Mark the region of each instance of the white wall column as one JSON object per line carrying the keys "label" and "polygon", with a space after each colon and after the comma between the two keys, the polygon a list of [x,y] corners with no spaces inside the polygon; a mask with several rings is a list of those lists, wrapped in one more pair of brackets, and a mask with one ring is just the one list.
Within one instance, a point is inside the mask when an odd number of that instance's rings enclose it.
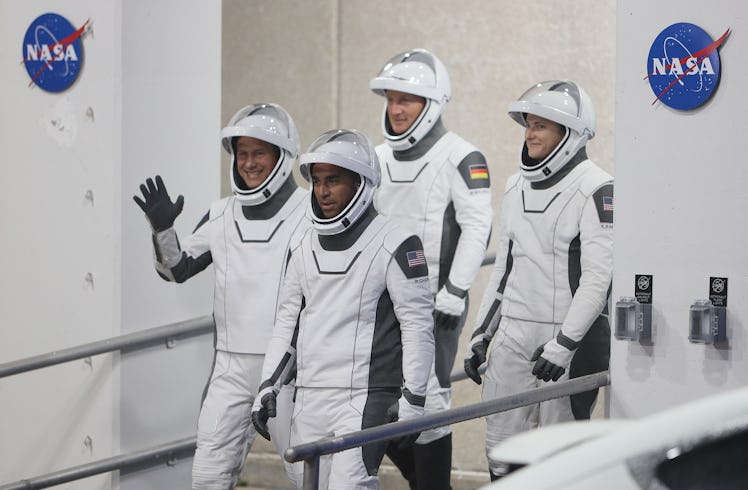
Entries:
{"label": "white wall column", "polygon": [[[615,266],[613,303],[623,296],[635,296],[635,274],[653,275],[653,336],[651,345],[623,340],[612,340],[610,415],[617,417],[640,416],[707,395],[745,385],[748,381],[748,338],[744,329],[748,315],[748,265],[744,245],[747,235],[743,215],[748,206],[748,174],[743,156],[748,152],[746,97],[748,69],[741,56],[748,47],[748,5],[737,0],[721,0],[710,4],[707,10],[699,2],[627,0],[618,2],[617,51],[615,193]],[[733,31],[718,50],[721,61],[720,81],[709,100],[694,111],[675,110],[660,102],[646,79],[650,49],[661,54],[662,46],[654,41],[667,26],[683,22],[697,25],[716,40],[729,28]],[[709,277],[728,277],[727,344],[720,346],[689,343],[689,306],[697,299],[709,299]],[[710,89],[709,80],[699,74],[686,75],[666,97],[687,91],[685,97],[697,97]],[[689,36],[665,40],[669,61],[699,51]]]}

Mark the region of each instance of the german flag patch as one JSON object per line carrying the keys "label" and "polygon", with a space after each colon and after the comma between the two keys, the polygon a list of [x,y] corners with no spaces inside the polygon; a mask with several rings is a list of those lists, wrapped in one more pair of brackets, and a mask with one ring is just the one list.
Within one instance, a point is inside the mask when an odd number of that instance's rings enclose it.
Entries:
{"label": "german flag patch", "polygon": [[486,165],[471,165],[469,168],[470,178],[474,180],[477,179],[489,179],[488,169]]}

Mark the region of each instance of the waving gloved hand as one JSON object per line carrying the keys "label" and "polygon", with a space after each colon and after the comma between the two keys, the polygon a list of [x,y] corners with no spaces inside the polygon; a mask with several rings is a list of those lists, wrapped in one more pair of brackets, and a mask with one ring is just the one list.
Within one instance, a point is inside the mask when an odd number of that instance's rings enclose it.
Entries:
{"label": "waving gloved hand", "polygon": [[469,378],[479,385],[482,384],[482,380],[478,371],[479,367],[486,361],[489,342],[484,335],[480,334],[471,339],[470,350],[464,361],[464,368],[465,372]]}
{"label": "waving gloved hand", "polygon": [[578,343],[570,339],[559,332],[556,338],[537,348],[530,360],[535,362],[532,372],[532,374],[546,382],[550,380],[557,381],[566,371],[577,347]]}
{"label": "waving gloved hand", "polygon": [[[425,396],[420,396],[414,395],[406,388],[404,388],[401,397],[387,409],[385,417],[385,423],[414,419],[424,414]],[[391,443],[402,449],[414,444],[421,432],[403,436],[397,439],[392,440]]]}
{"label": "waving gloved hand", "polygon": [[251,419],[255,428],[260,435],[269,441],[271,440],[270,434],[267,426],[268,418],[276,416],[276,393],[273,386],[267,386],[260,391],[255,399],[251,412]]}
{"label": "waving gloved hand", "polygon": [[157,233],[166,230],[172,227],[176,218],[182,211],[184,203],[183,195],[179,195],[176,201],[172,202],[161,177],[157,175],[154,182],[151,178],[147,179],[145,184],[139,186],[145,200],[136,195],[132,197],[146,215],[153,229]]}
{"label": "waving gloved hand", "polygon": [[435,328],[439,328],[449,330],[455,329],[458,325],[465,308],[465,301],[464,297],[460,297],[448,291],[446,285],[436,294],[434,322],[435,320]]}

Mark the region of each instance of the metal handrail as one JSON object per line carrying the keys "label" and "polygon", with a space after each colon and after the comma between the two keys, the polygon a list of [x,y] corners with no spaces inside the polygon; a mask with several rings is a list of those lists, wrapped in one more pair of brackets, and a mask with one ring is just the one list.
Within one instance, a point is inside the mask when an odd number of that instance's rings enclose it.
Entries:
{"label": "metal handrail", "polygon": [[[182,338],[209,333],[214,329],[214,320],[212,315],[199,317],[162,326],[73,347],[0,364],[0,378],[6,377],[17,374],[113,351],[138,348],[164,340]],[[495,254],[487,254],[482,261],[482,266],[493,264],[495,260]],[[459,379],[465,379],[464,375]]]}
{"label": "metal handrail", "polygon": [[389,440],[399,437],[480,417],[582,392],[609,385],[610,381],[609,370],[557,383],[550,383],[538,388],[466,406],[438,412],[414,419],[387,424],[339,436],[332,436],[315,441],[288,448],[283,455],[288,462],[304,461],[304,472],[303,489],[308,490],[318,489],[319,461],[320,456],[334,453],[371,443]]}
{"label": "metal handrail", "polygon": [[42,489],[112,471],[131,468],[143,464],[150,466],[162,463],[169,463],[177,459],[190,456],[195,450],[197,438],[193,436],[127,454],[107,458],[82,465],[65,469],[37,477],[22,480],[0,486],[0,490],[21,490]]}
{"label": "metal handrail", "polygon": [[113,351],[139,348],[166,340],[185,338],[212,332],[214,328],[214,322],[212,314],[195,318],[107,339],[47,353],[10,362],[0,364],[0,378],[92,356]]}
{"label": "metal handrail", "polygon": [[[171,459],[170,454],[195,452],[196,437],[192,437],[178,440],[162,444],[162,445],[140,451],[99,460],[80,466],[68,468],[13,483],[0,486],[0,490],[40,489],[111,471],[125,469],[143,463],[153,465],[161,463],[163,459],[162,453],[167,452],[167,459]],[[451,375],[451,383],[467,378],[463,370],[456,370]],[[479,372],[485,372],[485,366],[481,366]]]}
{"label": "metal handrail", "polygon": [[[0,379],[6,377],[38,369],[114,351],[143,348],[161,341],[173,340],[211,333],[215,327],[213,315],[207,315],[191,319],[77,346],[0,364]],[[170,460],[177,454],[194,452],[197,439],[193,436],[123,455],[114,456],[78,466],[0,486],[0,490],[41,489],[111,471],[126,469],[143,463],[158,464],[165,459]],[[463,370],[458,369],[451,373],[451,382],[463,380],[467,378]],[[482,266],[493,264],[496,256],[488,253],[483,259]],[[485,366],[481,366],[479,372],[485,372]]]}

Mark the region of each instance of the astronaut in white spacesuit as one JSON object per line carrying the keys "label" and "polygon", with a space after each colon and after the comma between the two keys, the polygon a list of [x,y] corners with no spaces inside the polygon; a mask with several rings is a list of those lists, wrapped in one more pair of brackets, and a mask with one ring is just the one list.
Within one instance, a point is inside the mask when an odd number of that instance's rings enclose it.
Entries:
{"label": "astronaut in white spacesuit", "polygon": [[[366,136],[354,130],[332,130],[321,135],[300,158],[300,170],[303,177],[313,184],[309,210],[313,226],[294,241],[282,285],[276,324],[263,367],[263,384],[253,407],[252,419],[261,435],[274,413],[277,382],[295,353],[297,369],[295,402],[291,428],[291,445],[312,441],[333,434],[339,435],[379,425],[396,419],[407,420],[423,414],[427,384],[434,356],[433,323],[433,301],[428,282],[428,269],[420,238],[409,228],[377,213],[372,204],[373,193],[380,182],[380,169],[374,149]],[[320,468],[320,488],[380,488],[377,474],[387,443],[371,444],[322,457]],[[413,443],[414,438],[400,439],[401,444]]]}
{"label": "astronaut in white spacesuit", "polygon": [[[145,213],[152,228],[156,270],[163,279],[182,283],[213,263],[215,274],[214,298],[215,340],[215,356],[211,376],[204,393],[198,421],[197,444],[192,471],[192,489],[234,489],[256,433],[250,419],[250,410],[259,386],[262,363],[273,328],[279,288],[290,238],[295,231],[304,226],[308,191],[298,187],[291,174],[299,152],[299,137],[293,120],[283,108],[274,104],[253,104],[238,111],[221,133],[223,147],[231,156],[230,178],[234,195],[215,202],[190,236],[179,240],[172,224],[182,210],[183,196],[172,202],[160,176],[140,186],[143,198],[133,197]],[[276,447],[281,457],[288,445],[292,387],[281,390],[278,407],[279,415],[270,427]]]}
{"label": "astronaut in white spacesuit", "polygon": [[[478,367],[485,361],[488,345],[492,345],[483,386],[483,399],[487,400],[535,388],[544,382],[568,379],[604,370],[608,368],[610,331],[607,315],[607,303],[612,278],[613,250],[613,178],[586,157],[586,142],[595,135],[594,105],[582,88],[572,81],[545,81],[532,86],[516,101],[509,104],[509,115],[525,128],[525,140],[521,155],[520,172],[508,178],[502,203],[495,268],[485,291],[464,365],[466,373],[477,383],[481,383]],[[597,393],[593,391],[487,416],[486,452],[506,437],[539,425],[589,418]],[[489,458],[489,467],[493,480],[508,470]]]}
{"label": "astronaut in white spacesuit", "polygon": [[[451,84],[446,68],[436,56],[424,49],[414,49],[395,56],[386,62],[376,77],[370,81],[370,89],[386,99],[382,116],[382,131],[386,142],[376,147],[382,170],[382,183],[375,197],[375,206],[380,213],[407,221],[422,240],[429,269],[430,286],[435,297],[435,364],[429,384],[426,406],[427,413],[450,408],[451,400],[450,375],[457,352],[459,337],[466,317],[467,295],[483,260],[491,229],[492,214],[489,172],[484,155],[474,146],[443,126],[441,114],[451,95]],[[388,453],[413,488],[428,490],[450,489],[452,434],[448,426],[425,431],[413,447],[400,451],[393,447]]]}

